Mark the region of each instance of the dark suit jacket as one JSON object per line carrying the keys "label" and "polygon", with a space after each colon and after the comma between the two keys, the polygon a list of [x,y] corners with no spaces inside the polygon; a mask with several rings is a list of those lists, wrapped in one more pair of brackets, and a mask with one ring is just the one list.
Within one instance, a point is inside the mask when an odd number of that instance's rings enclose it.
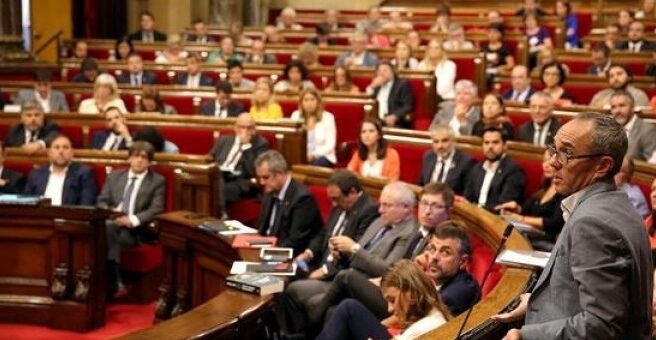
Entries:
{"label": "dark suit jacket", "polygon": [[[323,223],[316,200],[305,186],[292,179],[288,187],[283,200],[274,225],[274,234],[278,239],[277,247],[290,247],[294,249],[294,255],[298,254],[306,249],[311,239],[321,230]],[[265,235],[269,226],[269,220],[274,203],[274,198],[273,194],[269,193],[263,197],[262,204],[262,210],[257,225],[260,234]]]}
{"label": "dark suit jacket", "polygon": [[[362,236],[373,220],[377,218],[379,214],[377,205],[367,193],[363,192],[357,200],[351,210],[346,213],[346,224],[343,228],[341,235],[347,236],[357,242]],[[313,266],[317,267],[325,264],[325,260],[328,255],[328,242],[333,233],[335,227],[340,215],[344,210],[338,207],[332,207],[326,226],[312,239],[308,248],[313,252],[314,257],[312,262]],[[327,264],[329,275],[335,274],[338,269],[333,263]]]}
{"label": "dark suit jacket", "polygon": [[[90,79],[86,78],[83,72],[79,72],[72,77],[71,81],[77,83],[94,83],[94,80],[96,79]],[[98,74],[102,73],[99,70]]]}
{"label": "dark suit jacket", "polygon": [[[505,100],[511,100],[513,96],[513,91],[515,91],[511,88],[510,88],[503,93],[502,98]],[[529,85],[529,90],[527,95],[526,96],[523,101],[526,105],[527,104],[530,102],[530,98],[535,92],[535,90],[530,86]]]}
{"label": "dark suit jacket", "polygon": [[[640,48],[640,52],[645,52],[652,51],[656,50],[656,43],[653,42],[645,39],[643,39]],[[625,51],[629,49],[629,41],[627,40],[619,43],[618,42],[617,48],[620,50],[625,50]]]}
{"label": "dark suit jacket", "polygon": [[[111,132],[107,130],[98,130],[100,131],[95,131],[92,136],[91,147],[91,149],[96,149],[101,150],[105,144],[106,141],[110,135]],[[129,148],[128,147],[124,138],[119,145],[118,149],[121,150],[126,150]]]}
{"label": "dark suit jacket", "polygon": [[[518,136],[521,141],[532,144],[534,137],[535,129],[532,121],[528,121],[521,124],[519,128],[519,132]],[[547,135],[544,142],[548,145],[553,143],[554,136],[560,127],[560,123],[553,115],[550,119],[551,121]]]}
{"label": "dark suit jacket", "polygon": [[[476,162],[472,157],[461,151],[456,149],[454,154],[453,159],[446,178],[446,184],[449,185],[456,194],[462,195],[466,184],[469,173],[476,164]],[[428,150],[423,154],[422,170],[418,185],[423,186],[430,182],[431,178],[436,166],[437,160],[437,156],[434,151]]]}
{"label": "dark suit jacket", "polygon": [[[166,41],[167,39],[167,35],[161,32],[155,30],[154,32],[153,30],[153,35],[154,41]],[[129,35],[128,38],[133,41],[141,41],[142,39],[142,31],[140,30]]]}
{"label": "dark suit jacket", "polygon": [[449,309],[452,315],[456,316],[465,311],[479,300],[480,287],[476,281],[470,273],[466,271],[459,271],[455,276],[444,282],[439,292],[442,299],[445,304]]}
{"label": "dark suit jacket", "polygon": [[[241,113],[245,112],[246,110],[243,104],[239,101],[231,100],[227,108],[227,113],[228,117],[237,117]],[[208,100],[202,103],[200,107],[200,111],[201,115],[210,116],[214,116],[216,108],[216,100]]]}
{"label": "dark suit jacket", "polygon": [[[76,162],[71,162],[68,168],[64,182],[62,196],[62,205],[96,205],[97,187],[93,170],[89,167],[83,164]],[[49,180],[50,172],[50,164],[47,164],[31,171],[25,188],[24,193],[30,195],[44,195]]]}
{"label": "dark suit jacket", "polygon": [[[240,172],[240,176],[234,179],[239,185],[243,192],[249,191],[251,186],[251,179],[256,176],[255,167],[255,159],[262,153],[266,151],[270,148],[268,141],[263,137],[259,135],[255,135],[251,141],[251,147],[243,152],[235,168],[236,172]],[[226,135],[218,137],[210,153],[216,163],[220,166],[225,162],[235,142],[236,135]]]}
{"label": "dark suit jacket", "polygon": [[[397,118],[397,126],[407,127],[410,121],[403,118],[407,114],[412,114],[414,110],[414,95],[409,84],[405,79],[395,78],[389,93],[388,102],[388,114],[394,114]],[[373,97],[376,98],[381,87],[374,88]]]}
{"label": "dark suit jacket", "polygon": [[2,172],[0,175],[0,179],[6,180],[5,186],[0,186],[0,193],[13,194],[18,194],[24,192],[25,181],[25,177],[22,173],[3,167]]}
{"label": "dark suit jacket", "polygon": [[[149,85],[158,84],[159,81],[157,76],[151,71],[144,70],[142,73],[141,80],[142,85]],[[131,84],[131,72],[122,72],[117,78],[117,82],[120,84]]]}
{"label": "dark suit jacket", "polygon": [[[17,147],[21,146],[25,144],[25,129],[23,124],[19,123],[11,127],[7,133],[5,137],[4,142],[5,146],[10,147]],[[38,140],[42,140],[47,145],[51,140],[53,138],[60,133],[60,129],[58,125],[45,119],[44,125],[39,131],[38,129],[37,138]]]}
{"label": "dark suit jacket", "polygon": [[[510,157],[506,155],[501,160],[498,168],[491,182],[489,189],[486,203],[484,208],[495,213],[493,209],[496,205],[514,200],[521,204],[523,198],[525,183],[525,175],[523,171]],[[464,195],[472,204],[477,204],[483,182],[485,175],[485,171],[483,167],[484,161],[480,161],[470,172],[468,183],[464,191]]]}
{"label": "dark suit jacket", "polygon": [[[199,86],[214,86],[214,82],[213,79],[203,73],[201,73],[199,84]],[[176,84],[179,85],[187,85],[188,78],[188,74],[187,73],[183,73],[178,75],[176,79]]]}
{"label": "dark suit jacket", "polygon": [[[188,34],[186,40],[187,41],[192,42],[196,42],[197,37],[193,34]],[[216,42],[216,40],[213,36],[207,35],[206,36],[206,42]]]}

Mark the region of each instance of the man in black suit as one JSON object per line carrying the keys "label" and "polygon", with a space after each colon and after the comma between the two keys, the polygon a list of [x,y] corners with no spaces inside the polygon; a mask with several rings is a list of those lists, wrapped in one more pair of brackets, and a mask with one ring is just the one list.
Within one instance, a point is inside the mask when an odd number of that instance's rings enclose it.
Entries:
{"label": "man in black suit", "polygon": [[7,133],[4,140],[5,147],[20,147],[30,154],[36,153],[40,150],[45,149],[47,144],[58,134],[60,129],[56,124],[51,122],[44,118],[43,108],[37,101],[29,101],[22,104],[21,123],[12,126]]}
{"label": "man in black suit", "polygon": [[530,84],[531,79],[529,75],[528,68],[524,65],[515,65],[511,72],[511,88],[505,91],[502,96],[505,101],[511,103],[527,104],[531,96],[535,91]]}
{"label": "man in black suit", "polygon": [[339,262],[334,261],[330,253],[329,239],[334,236],[345,235],[356,241],[359,240],[373,220],[378,217],[378,207],[371,197],[363,190],[356,175],[348,170],[337,170],[329,177],[326,187],[327,194],[333,204],[326,226],[311,241],[307,249],[296,258],[296,262],[304,262],[307,266],[310,279],[323,279],[331,277],[341,268]]}
{"label": "man in black suit", "polygon": [[100,73],[100,69],[95,59],[89,57],[82,60],[80,68],[80,72],[73,76],[71,81],[77,83],[90,83],[90,84],[94,83],[96,78]]}
{"label": "man in black suit", "polygon": [[134,33],[129,35],[129,39],[133,41],[151,42],[160,41],[167,41],[167,36],[163,33],[155,30],[155,20],[153,15],[148,11],[144,11],[139,14],[140,22],[140,30]]}
{"label": "man in black suit", "polygon": [[622,42],[618,45],[618,49],[630,52],[637,53],[644,52],[648,52],[656,50],[656,44],[653,42],[646,39],[644,34],[645,26],[643,22],[635,20],[631,23],[629,27],[628,34],[628,40]]}
{"label": "man in black suit", "polygon": [[305,250],[308,246],[311,239],[321,230],[323,223],[316,200],[305,186],[295,181],[289,172],[287,163],[282,154],[274,150],[269,150],[258,156],[255,161],[256,176],[265,193],[262,202],[262,210],[256,227],[262,235],[277,236],[277,246],[293,248],[295,256]]}
{"label": "man in black suit", "polygon": [[495,127],[489,127],[484,130],[482,148],[485,159],[477,164],[470,173],[468,181],[463,195],[470,202],[491,211],[499,204],[511,201],[522,202],[523,198],[525,182],[525,175],[522,169],[511,159],[506,154],[508,136],[504,135],[502,131]]}
{"label": "man in black suit", "polygon": [[24,194],[44,196],[51,199],[51,205],[96,205],[97,187],[93,170],[89,167],[83,164],[77,162],[73,162],[73,150],[70,139],[63,135],[58,135],[51,142],[48,148],[48,152],[49,164],[44,165],[31,171],[28,177],[27,183],[24,190]]}
{"label": "man in black suit", "polygon": [[530,98],[530,112],[531,120],[520,125],[519,130],[519,139],[524,142],[536,145],[543,146],[549,145],[553,143],[553,139],[557,131],[560,127],[560,122],[553,116],[554,106],[554,100],[550,95],[544,92],[537,92]]}
{"label": "man in black suit", "polygon": [[118,83],[123,84],[129,84],[134,86],[149,85],[157,84],[158,80],[157,76],[151,71],[145,71],[143,68],[143,61],[141,55],[135,52],[131,52],[126,59],[128,72],[124,72],[120,74],[117,78]]}
{"label": "man in black suit", "polygon": [[92,136],[91,147],[93,149],[110,151],[121,150],[127,150],[133,139],[127,126],[124,115],[118,107],[110,107],[105,110],[106,129],[95,131]]}
{"label": "man in black suit", "polygon": [[147,142],[138,141],[133,143],[128,152],[128,168],[115,171],[109,174],[98,198],[98,208],[114,210],[121,214],[114,219],[106,221],[109,270],[109,290],[116,297],[124,296],[127,292],[120,279],[119,265],[121,250],[145,242],[153,241],[157,237],[148,229],[148,225],[154,220],[155,216],[163,212],[165,208],[165,198],[166,182],[163,176],[148,169],[154,159],[155,149]]}
{"label": "man in black suit", "polygon": [[210,77],[206,75],[201,72],[201,57],[196,53],[191,53],[186,59],[186,64],[187,72],[185,73],[179,74],[176,80],[176,84],[185,86],[189,88],[197,88],[203,86],[214,86],[214,81]]}
{"label": "man in black suit", "polygon": [[600,42],[594,45],[591,49],[591,55],[592,65],[589,66],[586,71],[586,74],[595,75],[601,77],[606,77],[606,73],[610,67],[612,63],[610,56],[611,51],[606,44]]}
{"label": "man in black suit", "polygon": [[242,199],[255,197],[258,192],[256,185],[255,159],[261,154],[269,149],[268,141],[263,137],[257,134],[255,121],[249,113],[242,113],[237,118],[234,128],[235,134],[231,135],[220,136],[216,141],[210,153],[210,155],[220,168],[222,173],[221,198],[221,213],[225,213],[225,208],[230,205]]}
{"label": "man in black suit", "polygon": [[208,35],[208,31],[207,27],[202,19],[197,19],[192,22],[193,34],[188,34],[186,41],[204,44],[210,42],[214,42],[217,40],[213,37]]}
{"label": "man in black suit", "polygon": [[395,72],[394,67],[391,63],[386,61],[378,64],[375,77],[367,88],[367,93],[375,98],[378,102],[379,114],[379,118],[384,121],[385,125],[391,127],[409,127],[411,120],[408,115],[412,115],[414,108],[414,95],[408,82],[398,77]]}
{"label": "man in black suit", "polygon": [[0,193],[7,194],[18,194],[23,192],[25,183],[25,179],[24,175],[19,172],[4,167],[4,162],[6,155],[6,150],[2,141],[0,141]]}
{"label": "man in black suit", "polygon": [[461,195],[468,177],[469,171],[473,168],[476,163],[474,159],[465,153],[455,148],[455,134],[452,128],[447,125],[439,125],[431,131],[432,149],[425,152],[423,156],[422,166],[422,170],[418,185],[423,186],[431,182],[439,182],[446,183],[456,194]]}
{"label": "man in black suit", "polygon": [[231,100],[231,95],[233,91],[232,85],[226,81],[219,81],[216,85],[216,99],[211,101],[206,101],[201,105],[200,110],[201,115],[223,118],[232,117],[236,117],[247,110],[241,102]]}

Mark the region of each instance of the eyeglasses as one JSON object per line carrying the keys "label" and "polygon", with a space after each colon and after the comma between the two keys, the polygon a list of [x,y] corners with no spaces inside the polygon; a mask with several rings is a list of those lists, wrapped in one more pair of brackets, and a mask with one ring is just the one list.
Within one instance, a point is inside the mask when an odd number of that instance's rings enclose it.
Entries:
{"label": "eyeglasses", "polygon": [[555,156],[556,161],[561,165],[565,166],[570,160],[577,159],[596,158],[594,157],[608,156],[604,153],[597,153],[577,155],[572,155],[571,153],[567,152],[558,151],[553,143],[546,147],[550,157]]}
{"label": "eyeglasses", "polygon": [[430,203],[426,201],[422,200],[420,200],[419,205],[423,207],[427,208],[434,211],[441,210],[445,209],[445,207],[447,206],[436,203]]}

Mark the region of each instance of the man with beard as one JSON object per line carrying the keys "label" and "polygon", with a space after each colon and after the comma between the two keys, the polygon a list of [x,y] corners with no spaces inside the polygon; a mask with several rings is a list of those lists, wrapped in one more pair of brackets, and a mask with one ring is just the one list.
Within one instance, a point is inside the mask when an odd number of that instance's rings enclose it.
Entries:
{"label": "man with beard", "polygon": [[627,155],[630,159],[648,161],[656,149],[656,126],[646,122],[634,112],[634,101],[633,96],[627,91],[621,90],[614,92],[610,98],[610,112],[616,122],[622,126],[628,137],[628,146]]}
{"label": "man with beard", "polygon": [[498,127],[487,127],[483,133],[483,143],[482,148],[485,159],[480,162],[474,167],[470,173],[468,182],[463,195],[468,201],[473,203],[490,211],[494,211],[494,207],[500,204],[511,201],[522,202],[525,183],[525,175],[522,169],[511,159],[506,154],[508,137]]}
{"label": "man with beard", "polygon": [[615,64],[611,65],[606,73],[606,77],[608,81],[609,88],[600,91],[595,94],[590,103],[591,107],[606,108],[610,106],[610,98],[615,91],[620,90],[626,90],[633,96],[635,105],[638,106],[649,106],[649,99],[645,92],[631,85],[633,79],[630,71],[624,65]]}
{"label": "man with beard", "polygon": [[132,141],[132,137],[126,123],[125,117],[118,107],[110,107],[105,110],[106,129],[104,130],[95,131],[92,136],[91,148],[94,149],[109,151],[122,150],[127,150]]}

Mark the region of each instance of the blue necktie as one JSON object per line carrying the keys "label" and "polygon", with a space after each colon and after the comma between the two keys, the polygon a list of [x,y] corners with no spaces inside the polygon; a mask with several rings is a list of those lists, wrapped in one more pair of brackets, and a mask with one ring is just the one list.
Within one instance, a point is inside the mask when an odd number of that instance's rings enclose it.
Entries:
{"label": "blue necktie", "polygon": [[125,191],[123,195],[121,211],[126,214],[129,214],[131,202],[132,192],[134,191],[135,183],[137,178],[138,177],[134,176],[130,178],[130,182]]}

